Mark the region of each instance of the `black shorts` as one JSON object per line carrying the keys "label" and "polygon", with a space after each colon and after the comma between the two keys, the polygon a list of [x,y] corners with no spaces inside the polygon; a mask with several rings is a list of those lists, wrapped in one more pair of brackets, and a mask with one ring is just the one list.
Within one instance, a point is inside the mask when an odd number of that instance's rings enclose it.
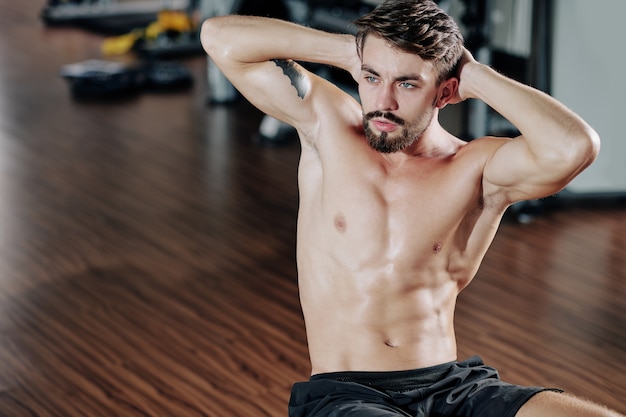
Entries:
{"label": "black shorts", "polygon": [[501,381],[495,369],[484,365],[478,356],[462,362],[453,362],[421,369],[395,372],[339,372],[313,375],[309,381],[294,384],[289,405],[289,417],[336,417],[347,416],[370,417],[413,416],[436,417],[450,416],[459,417],[513,417],[517,412],[533,395],[546,390],[559,391],[553,389],[512,385]]}

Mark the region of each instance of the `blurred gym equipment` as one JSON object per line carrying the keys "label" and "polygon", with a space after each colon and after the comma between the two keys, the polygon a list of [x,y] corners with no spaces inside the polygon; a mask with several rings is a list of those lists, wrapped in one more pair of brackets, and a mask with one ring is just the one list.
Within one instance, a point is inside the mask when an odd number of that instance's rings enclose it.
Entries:
{"label": "blurred gym equipment", "polygon": [[42,20],[49,26],[71,25],[98,32],[110,34],[121,34],[129,32],[135,28],[144,27],[156,20],[158,13],[163,10],[184,10],[194,6],[187,0],[130,0],[126,1],[110,0],[49,0],[41,13]]}

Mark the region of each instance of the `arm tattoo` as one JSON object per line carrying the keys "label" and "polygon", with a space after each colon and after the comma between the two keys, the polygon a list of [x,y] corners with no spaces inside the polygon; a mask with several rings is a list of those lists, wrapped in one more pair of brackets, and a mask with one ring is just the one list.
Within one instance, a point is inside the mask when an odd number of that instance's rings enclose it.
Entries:
{"label": "arm tattoo", "polygon": [[293,87],[295,88],[298,95],[303,100],[308,90],[309,86],[304,76],[296,65],[294,61],[290,60],[276,59],[271,60],[279,67],[281,68],[283,72],[290,80]]}

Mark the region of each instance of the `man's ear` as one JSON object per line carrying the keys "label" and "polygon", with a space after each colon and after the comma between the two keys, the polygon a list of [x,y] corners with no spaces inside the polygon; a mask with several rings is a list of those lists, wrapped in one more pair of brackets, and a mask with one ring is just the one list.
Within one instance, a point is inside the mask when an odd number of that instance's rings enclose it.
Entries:
{"label": "man's ear", "polygon": [[456,95],[459,83],[459,79],[455,77],[451,77],[446,80],[442,81],[438,89],[438,96],[435,104],[437,108],[441,109],[445,107]]}

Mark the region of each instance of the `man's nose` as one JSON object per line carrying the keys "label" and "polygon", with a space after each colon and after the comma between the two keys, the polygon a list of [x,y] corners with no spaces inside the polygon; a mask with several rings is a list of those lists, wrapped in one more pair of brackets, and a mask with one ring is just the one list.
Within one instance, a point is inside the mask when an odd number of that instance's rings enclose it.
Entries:
{"label": "man's nose", "polygon": [[379,91],[377,98],[377,109],[381,111],[392,111],[397,110],[398,106],[394,93],[390,87],[382,87]]}

